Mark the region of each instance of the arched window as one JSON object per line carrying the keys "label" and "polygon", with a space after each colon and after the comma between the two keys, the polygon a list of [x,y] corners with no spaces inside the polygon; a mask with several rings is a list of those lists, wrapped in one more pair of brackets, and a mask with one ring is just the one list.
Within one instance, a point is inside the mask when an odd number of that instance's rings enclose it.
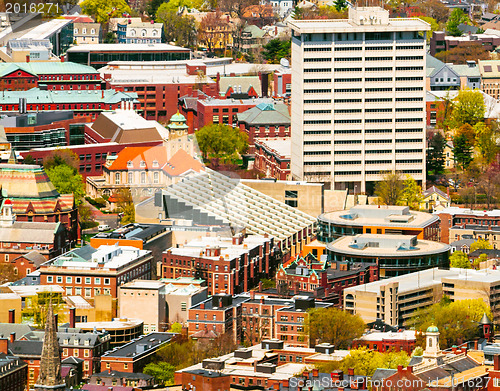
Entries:
{"label": "arched window", "polygon": [[144,37],[146,37],[147,33],[146,29],[143,29],[141,32],[141,36]]}

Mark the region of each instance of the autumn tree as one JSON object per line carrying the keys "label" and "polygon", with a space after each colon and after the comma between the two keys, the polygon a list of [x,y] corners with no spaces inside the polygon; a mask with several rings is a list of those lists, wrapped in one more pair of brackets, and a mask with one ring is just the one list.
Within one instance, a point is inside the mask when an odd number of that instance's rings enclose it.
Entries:
{"label": "autumn tree", "polygon": [[470,42],[465,45],[459,45],[447,51],[442,51],[435,54],[435,58],[439,59],[441,61],[446,63],[461,64],[466,64],[467,61],[487,60],[491,59],[490,52],[485,49],[480,43],[474,42]]}
{"label": "autumn tree", "polygon": [[259,4],[259,0],[217,0],[217,6],[222,12],[235,14],[238,19],[241,19],[246,8],[250,6]]}
{"label": "autumn tree", "polygon": [[475,242],[471,244],[470,249],[470,253],[471,253],[477,250],[488,249],[492,249],[492,247],[489,241],[482,239],[480,239]]}
{"label": "autumn tree", "polygon": [[129,188],[125,188],[118,191],[115,195],[117,199],[117,209],[122,215],[121,220],[121,224],[124,225],[135,222],[135,208],[131,192]]}
{"label": "autumn tree", "polygon": [[431,30],[427,32],[427,42],[429,43],[431,37],[433,32],[436,31],[438,31],[440,28],[439,24],[435,18],[428,16],[418,16],[418,19],[420,19],[430,24]]}
{"label": "autumn tree", "polygon": [[470,269],[471,267],[467,254],[466,254],[461,251],[455,251],[450,257],[450,266],[454,268]]}
{"label": "autumn tree", "polygon": [[[228,34],[231,34],[227,29],[227,23],[222,20],[222,14],[220,10],[216,10],[215,12],[209,12],[202,18],[198,27],[198,42],[206,46],[208,52],[214,52],[218,43],[222,45],[222,49],[225,51],[227,44]],[[224,37],[221,39],[221,35]]]}
{"label": "autumn tree", "polygon": [[402,178],[400,174],[396,173],[389,172],[385,174],[383,179],[376,184],[375,189],[375,194],[378,198],[380,203],[386,205],[396,205],[400,203],[403,195],[404,187],[404,183]]}
{"label": "autumn tree", "polygon": [[487,209],[489,209],[496,196],[498,195],[500,187],[500,165],[496,162],[492,162],[483,172],[483,173],[479,179],[479,186],[481,190],[486,196]]}
{"label": "autumn tree", "polygon": [[405,205],[409,207],[414,210],[420,210],[420,204],[423,198],[422,195],[422,190],[415,180],[415,179],[408,175],[407,176],[403,183],[403,189],[401,197],[401,202]]}
{"label": "autumn tree", "polygon": [[485,312],[492,319],[490,307],[481,299],[467,299],[453,302],[446,300],[423,309],[417,310],[409,323],[417,330],[424,331],[431,325],[438,327],[440,334],[440,348],[443,349],[449,348],[453,345],[458,345],[466,341],[470,341],[480,337],[480,330],[478,326],[478,322]]}
{"label": "autumn tree", "polygon": [[485,112],[485,105],[482,93],[478,90],[462,89],[458,94],[454,100],[451,118],[454,125],[457,128],[465,124],[473,126],[484,120]]}
{"label": "autumn tree", "polygon": [[18,280],[18,274],[15,268],[11,263],[5,262],[4,263],[2,259],[2,262],[0,262],[0,284],[3,284],[7,282],[13,282],[17,280]]}
{"label": "autumn tree", "polygon": [[294,10],[294,20],[303,20],[326,19],[345,19],[348,17],[347,8],[342,11],[338,11],[334,6],[325,6],[317,7],[301,8],[297,6]]}
{"label": "autumn tree", "polygon": [[439,23],[443,23],[447,21],[449,16],[450,11],[441,1],[437,0],[422,0],[417,4],[425,15],[433,18]]}
{"label": "autumn tree", "polygon": [[498,148],[496,142],[497,136],[491,127],[482,122],[478,122],[474,127],[475,139],[475,147],[480,161],[479,163],[484,171],[488,166],[492,164],[496,157],[498,152]]}
{"label": "autumn tree", "polygon": [[332,307],[330,308],[316,308],[309,311],[308,315],[304,320],[304,332],[306,337],[317,343],[331,343],[341,350],[349,347],[353,340],[360,337],[363,333],[365,328],[365,324],[361,318],[357,315],[353,315],[347,312]]}

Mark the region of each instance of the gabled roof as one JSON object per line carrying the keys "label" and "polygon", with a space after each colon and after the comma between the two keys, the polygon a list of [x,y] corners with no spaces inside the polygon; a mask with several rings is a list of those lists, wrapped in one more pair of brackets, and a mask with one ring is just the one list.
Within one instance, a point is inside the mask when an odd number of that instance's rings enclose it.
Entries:
{"label": "gabled roof", "polygon": [[451,197],[435,186],[432,186],[423,192],[423,194],[424,198],[425,198],[435,193],[451,202]]}
{"label": "gabled roof", "polygon": [[[51,222],[22,222],[16,221],[12,226],[0,229],[0,242],[21,243],[34,243],[42,245],[46,245],[53,244],[55,240],[55,234],[63,228],[60,222],[55,223]],[[46,261],[46,259],[42,257],[43,259],[37,266]]]}
{"label": "gabled roof", "polygon": [[189,171],[198,172],[198,173],[204,170],[203,164],[194,158],[190,155],[183,149],[179,149],[172,157],[162,168],[168,175],[172,176],[179,176],[184,174]]}
{"label": "gabled roof", "polygon": [[434,57],[429,54],[427,54],[426,57],[426,65],[427,69],[432,68],[436,69],[437,68],[441,68],[446,64]]}
{"label": "gabled roof", "polygon": [[23,257],[29,261],[31,261],[37,268],[43,263],[47,261],[47,259],[41,254],[36,250],[33,250],[13,260]]}
{"label": "gabled roof", "polygon": [[249,125],[290,125],[291,121],[287,106],[283,103],[269,104],[262,103],[242,113],[237,114],[238,121],[243,122]]}

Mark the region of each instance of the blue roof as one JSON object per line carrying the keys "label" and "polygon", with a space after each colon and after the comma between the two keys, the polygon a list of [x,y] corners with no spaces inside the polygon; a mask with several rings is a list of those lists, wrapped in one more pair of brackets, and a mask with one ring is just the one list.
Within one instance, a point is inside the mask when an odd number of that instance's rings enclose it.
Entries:
{"label": "blue roof", "polygon": [[112,89],[108,90],[41,90],[38,88],[34,88],[27,91],[5,91],[0,92],[0,105],[9,104],[18,104],[20,98],[27,98],[27,104],[34,104],[38,103],[42,104],[59,103],[104,103],[113,104],[118,103],[123,99],[132,99],[137,103],[137,94],[133,92],[125,92],[117,91]]}
{"label": "blue roof", "polygon": [[256,107],[261,110],[264,111],[274,111],[275,109],[274,104],[270,103],[259,103]]}

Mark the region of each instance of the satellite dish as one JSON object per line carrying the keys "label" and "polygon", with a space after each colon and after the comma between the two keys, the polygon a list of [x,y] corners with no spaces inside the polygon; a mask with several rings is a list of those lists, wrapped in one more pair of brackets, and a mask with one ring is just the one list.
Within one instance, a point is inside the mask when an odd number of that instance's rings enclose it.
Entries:
{"label": "satellite dish", "polygon": [[289,61],[285,58],[281,58],[280,63],[280,65],[286,68],[288,68],[290,66]]}

